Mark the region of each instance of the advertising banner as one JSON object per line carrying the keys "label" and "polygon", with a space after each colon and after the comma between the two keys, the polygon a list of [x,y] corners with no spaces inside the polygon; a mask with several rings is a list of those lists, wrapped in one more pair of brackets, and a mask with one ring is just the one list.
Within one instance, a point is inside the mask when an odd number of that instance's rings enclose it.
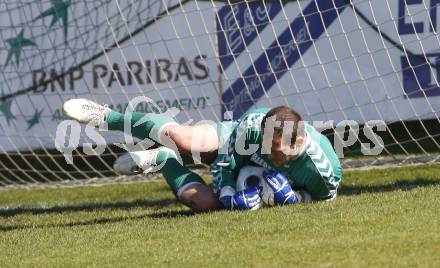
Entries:
{"label": "advertising banner", "polygon": [[[395,121],[437,118],[440,107],[439,71],[440,61],[439,39],[437,34],[439,1],[407,1],[403,0],[373,1],[317,0],[289,1],[254,1],[228,5],[223,1],[167,1],[166,5],[161,1],[97,1],[74,2],[61,0],[45,2],[32,1],[24,4],[18,0],[0,4],[1,15],[0,60],[0,152],[29,151],[38,148],[53,148],[57,126],[63,120],[62,103],[70,98],[87,98],[108,105],[115,110],[124,112],[129,101],[138,96],[147,96],[153,102],[139,105],[136,110],[140,112],[162,112],[170,108],[178,109],[177,120],[183,124],[203,120],[222,120],[225,111],[231,111],[235,119],[253,107],[270,107],[285,105],[292,107],[309,120],[329,121],[354,120],[361,124],[371,120]],[[122,134],[101,131],[107,143],[123,142]],[[87,142],[87,135],[81,135],[81,143]]]}
{"label": "advertising banner", "polygon": [[343,0],[326,1],[318,0],[280,3],[242,3],[238,5],[222,7],[219,11],[217,24],[223,89],[222,98],[226,110],[233,111],[235,119],[252,107],[288,105],[300,112],[308,120],[354,120],[362,124],[369,120],[397,121],[435,118],[440,108],[439,69],[439,40],[436,32],[438,25],[437,17],[439,1],[407,1],[403,0],[381,1],[353,1],[352,5]]}
{"label": "advertising banner", "polygon": [[[151,103],[142,103],[135,110],[139,112],[162,112],[171,107],[178,108],[177,119],[184,123],[189,120],[218,119],[220,114],[219,97],[217,90],[217,67],[215,37],[215,11],[211,9],[202,9],[192,1],[182,7],[178,1],[167,1],[168,7],[158,1],[156,6],[150,1],[128,1],[117,5],[113,0],[103,3],[60,1],[34,2],[23,5],[17,0],[15,4],[2,4],[11,16],[1,16],[2,30],[2,46],[8,48],[0,52],[2,75],[0,83],[0,133],[0,151],[29,150],[42,147],[53,148],[57,126],[63,120],[62,103],[70,98],[89,98],[124,113],[129,101],[138,96],[145,96],[151,99]],[[107,143],[123,142],[122,134],[101,132]],[[87,135],[81,135],[81,143],[86,141]],[[205,3],[205,7],[211,7],[211,3]]]}

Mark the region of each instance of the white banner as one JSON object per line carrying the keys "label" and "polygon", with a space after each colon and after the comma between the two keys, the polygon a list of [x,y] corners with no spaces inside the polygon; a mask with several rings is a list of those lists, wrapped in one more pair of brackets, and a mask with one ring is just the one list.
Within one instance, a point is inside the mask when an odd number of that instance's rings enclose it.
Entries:
{"label": "white banner", "polygon": [[[203,4],[204,9],[192,2],[182,7],[175,1],[168,1],[169,15],[159,0],[155,6],[151,1],[126,2],[117,4],[113,0],[103,5],[77,2],[56,7],[49,2],[31,3],[23,7],[18,0],[16,6],[3,4],[4,8],[9,8],[12,21],[6,15],[0,18],[2,25],[8,25],[8,29],[2,32],[3,46],[10,48],[0,52],[3,74],[0,91],[3,97],[13,95],[0,103],[0,151],[30,150],[41,147],[53,148],[57,125],[63,120],[62,103],[71,98],[90,98],[123,113],[129,101],[136,96],[148,96],[154,103],[139,105],[136,110],[140,112],[152,112],[156,106],[162,112],[171,107],[175,107],[181,110],[177,117],[182,123],[189,120],[220,119],[220,102],[217,92],[217,70],[215,36],[215,12],[207,2]],[[102,133],[108,143],[123,142],[121,133]],[[86,135],[81,135],[81,144],[87,141]],[[27,89],[26,94],[13,94]]]}
{"label": "white banner", "polygon": [[[352,1],[353,7],[344,0],[310,0],[281,3],[259,1],[230,5],[220,2],[204,1],[189,1],[182,5],[177,1],[143,1],[110,1],[103,2],[30,2],[24,5],[21,1],[0,3],[0,10],[9,15],[0,17],[2,28],[0,58],[2,77],[0,81],[0,151],[30,150],[43,147],[54,148],[55,129],[63,119],[61,108],[64,101],[71,98],[89,98],[108,105],[123,113],[128,102],[136,96],[146,96],[154,100],[153,105],[139,105],[138,112],[150,112],[155,105],[163,111],[173,106],[181,110],[177,118],[182,123],[192,119],[196,122],[203,119],[222,120],[222,111],[231,110],[236,118],[252,107],[273,107],[279,105],[288,105],[299,111],[306,120],[335,120],[351,119],[361,123],[371,120],[393,121],[437,118],[440,107],[439,71],[440,61],[439,39],[437,34],[438,20],[438,1],[412,1],[398,0]],[[122,142],[122,135],[115,133],[102,133],[108,143]],[[81,143],[86,142],[86,135],[82,135]]]}
{"label": "white banner", "polygon": [[221,63],[223,67],[223,100],[228,110],[234,111],[234,117],[238,117],[252,106],[271,107],[278,105],[288,105],[299,111],[308,120],[331,120],[338,121],[348,119],[363,123],[369,120],[382,120],[388,122],[429,118],[436,118],[440,109],[439,69],[440,65],[439,37],[436,33],[438,24],[438,1],[412,1],[410,5],[403,0],[373,1],[353,1],[353,8],[344,0],[291,1],[285,5],[254,3],[250,9],[245,3],[231,7],[223,7],[219,12],[220,27],[226,31],[219,34],[219,48]]}

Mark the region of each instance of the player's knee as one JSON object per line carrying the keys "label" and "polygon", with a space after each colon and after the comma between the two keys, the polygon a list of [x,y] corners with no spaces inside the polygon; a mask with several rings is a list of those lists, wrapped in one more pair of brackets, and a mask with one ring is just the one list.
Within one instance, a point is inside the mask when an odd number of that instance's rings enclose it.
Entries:
{"label": "player's knee", "polygon": [[185,191],[180,194],[179,198],[181,202],[185,205],[189,207],[195,212],[205,212],[215,210],[222,208],[222,206],[212,191],[208,186],[200,184],[196,184],[189,187]]}
{"label": "player's knee", "polygon": [[187,152],[191,151],[191,144],[192,136],[190,135],[190,131],[188,131],[189,126],[176,126],[172,128],[170,128],[167,132],[167,134],[172,141],[174,142],[178,149]]}

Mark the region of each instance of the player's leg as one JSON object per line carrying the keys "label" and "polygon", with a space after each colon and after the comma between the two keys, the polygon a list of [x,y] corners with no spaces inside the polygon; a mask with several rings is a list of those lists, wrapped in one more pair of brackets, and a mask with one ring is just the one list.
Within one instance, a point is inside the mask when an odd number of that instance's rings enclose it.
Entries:
{"label": "player's leg", "polygon": [[199,125],[190,126],[186,125],[170,125],[163,130],[163,135],[166,137],[164,143],[167,143],[166,139],[168,138],[175,143],[180,152],[212,152],[218,150],[219,146],[217,132],[214,126],[210,124],[201,124]]}
{"label": "player's leg", "polygon": [[174,151],[164,147],[160,147],[155,149],[138,152],[132,156],[143,170],[150,171],[155,169],[161,172],[173,192],[181,203],[189,207],[196,212],[204,212],[219,209],[223,207],[214,193],[211,187],[207,186],[201,177],[182,165],[178,160]]}
{"label": "player's leg", "polygon": [[[165,148],[157,148],[159,149],[138,151],[124,154],[117,159],[114,164],[114,168],[117,172],[125,174],[130,174],[142,172],[146,170],[149,171],[150,166],[159,166],[163,164],[160,169],[167,182],[180,201],[191,208],[195,211],[206,211],[215,209],[224,208],[219,201],[217,196],[219,189],[219,183],[217,173],[220,171],[215,163],[223,160],[219,157],[216,151],[209,152],[201,156],[202,163],[211,164],[211,170],[213,177],[213,187],[208,187],[199,176],[180,164],[177,160],[177,158],[173,151]],[[225,144],[237,122],[218,122],[215,127],[220,138],[218,141],[219,144]],[[161,152],[156,154],[153,152]]]}
{"label": "player's leg", "polygon": [[224,208],[220,202],[218,198],[214,193],[212,188],[204,184],[192,184],[185,189],[181,194],[179,198],[180,202],[185,205],[189,207],[196,212],[205,212],[222,209]]}
{"label": "player's leg", "polygon": [[106,122],[108,126],[109,130],[115,130],[124,131],[124,125],[129,119],[131,134],[135,137],[142,139],[148,138],[160,145],[171,147],[176,147],[182,153],[190,153],[191,151],[202,152],[208,152],[217,150],[219,145],[218,143],[219,139],[217,135],[217,131],[215,127],[209,124],[204,124],[193,126],[187,126],[178,124],[173,117],[161,114],[149,113],[141,113],[123,114],[112,110],[104,106],[89,100],[83,99],[72,99],[64,103],[63,110],[66,116],[82,123],[87,124],[91,122],[96,125]]}
{"label": "player's leg", "polygon": [[[86,124],[91,122],[95,125],[99,125],[106,122],[110,130],[115,130],[124,131],[124,123],[129,120],[132,135],[140,139],[149,138],[153,140],[158,144],[167,145],[167,140],[175,143],[181,153],[190,153],[191,151],[208,152],[209,156],[216,154],[219,142],[224,138],[217,136],[217,128],[208,124],[193,126],[184,126],[180,125],[171,117],[158,114],[150,114],[134,113],[129,115],[125,115],[114,111],[106,107],[89,100],[83,99],[73,99],[64,103],[63,110],[66,116]],[[206,186],[203,180],[196,174],[192,172],[181,164],[173,151],[162,152],[160,149],[157,154],[151,154],[155,157],[147,157],[144,159],[151,159],[145,164],[163,165],[160,170],[173,191],[181,202],[197,212],[206,211],[222,208],[223,207],[210,187]],[[155,151],[153,149],[144,151],[147,155]],[[214,157],[208,157],[209,160]]]}
{"label": "player's leg", "polygon": [[[223,122],[219,122],[215,124],[216,133],[210,133],[213,128],[210,127],[210,131],[202,126],[197,125],[192,128],[192,133],[199,133],[195,135],[189,134],[180,134],[176,133],[172,134],[173,138],[177,141],[178,144],[185,144],[184,138],[193,135],[189,138],[200,140],[201,145],[208,143],[211,145],[228,146],[227,142],[229,137],[237,123],[233,121],[227,121]],[[145,170],[137,164],[141,162],[145,155],[144,150],[141,151],[133,151],[122,155],[117,158],[113,165],[114,169],[119,173],[129,175],[137,174]],[[193,156],[200,157],[201,164],[212,165],[213,162],[217,160],[219,151],[212,148],[205,150],[209,152],[203,152],[201,148],[198,152],[192,149],[192,153],[200,153],[200,155],[190,155]],[[209,142],[201,136],[205,135],[206,136],[216,136],[220,138],[216,142],[214,141]],[[181,147],[179,151],[183,151]]]}

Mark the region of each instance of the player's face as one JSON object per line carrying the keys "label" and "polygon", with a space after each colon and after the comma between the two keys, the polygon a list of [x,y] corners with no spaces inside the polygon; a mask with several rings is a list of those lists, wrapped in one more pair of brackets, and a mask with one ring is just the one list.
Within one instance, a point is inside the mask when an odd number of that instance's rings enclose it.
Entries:
{"label": "player's face", "polygon": [[[293,155],[288,152],[292,152],[292,148],[291,148],[287,145],[283,144],[281,139],[273,139],[271,148],[270,152],[271,152],[268,156],[269,160],[276,166],[282,166],[288,162],[289,160],[293,158]],[[288,153],[290,154],[286,154],[286,152]]]}

